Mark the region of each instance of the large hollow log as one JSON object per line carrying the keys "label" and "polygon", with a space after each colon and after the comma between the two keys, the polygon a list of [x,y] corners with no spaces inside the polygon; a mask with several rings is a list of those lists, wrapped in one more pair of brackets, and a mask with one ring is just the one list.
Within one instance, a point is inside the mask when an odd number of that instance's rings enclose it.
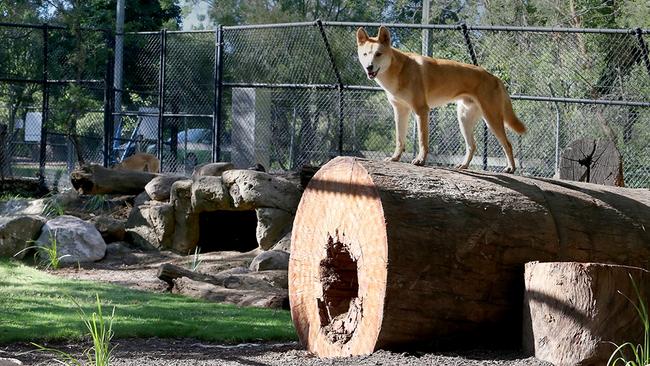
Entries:
{"label": "large hollow log", "polygon": [[144,187],[158,174],[139,171],[120,169],[113,169],[105,168],[99,165],[91,164],[83,167],[74,171],[70,174],[71,182],[74,188],[82,194],[138,194],[144,191]]}
{"label": "large hollow log", "polygon": [[321,356],[339,356],[367,354],[379,348],[408,348],[424,344],[428,346],[520,345],[525,263],[531,261],[584,261],[623,264],[646,267],[650,258],[650,191],[610,187],[584,183],[555,181],[479,172],[439,169],[340,157],[329,162],[313,178],[304,193],[295,218],[289,272],[289,286],[292,317],[301,341],[311,351]]}

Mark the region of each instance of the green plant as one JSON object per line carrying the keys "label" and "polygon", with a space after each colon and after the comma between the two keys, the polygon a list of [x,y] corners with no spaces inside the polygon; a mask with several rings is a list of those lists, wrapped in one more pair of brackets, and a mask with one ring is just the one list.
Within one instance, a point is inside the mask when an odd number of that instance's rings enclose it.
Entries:
{"label": "green plant", "polygon": [[107,208],[109,202],[107,196],[104,194],[100,194],[98,195],[93,195],[88,199],[84,205],[84,209],[91,212],[95,211],[99,211],[104,209]]}
{"label": "green plant", "polygon": [[197,246],[194,251],[193,256],[192,254],[192,259],[188,266],[191,271],[196,272],[200,266],[202,262],[200,258],[200,248]]}
{"label": "green plant", "polygon": [[34,259],[37,263],[37,265],[46,269],[58,269],[60,265],[60,260],[71,255],[67,255],[59,256],[59,251],[56,234],[56,230],[53,235],[51,233],[48,240],[50,244],[46,245],[35,245],[27,247],[16,253],[14,256],[15,257],[24,252],[33,249],[37,250],[34,254]]}
{"label": "green plant", "polygon": [[[645,366],[650,364],[650,320],[648,314],[647,304],[642,297],[638,288],[634,280],[630,274],[629,276],[638,300],[638,305],[623,293],[619,292],[622,295],[633,305],[639,316],[644,330],[644,339],[643,344],[639,344],[635,345],[630,342],[626,342],[620,345],[613,343],[616,348],[608,360],[607,366],[615,366],[620,363],[624,366]],[[627,358],[625,352],[626,349],[630,351],[632,356],[631,360]]]}
{"label": "green plant", "polygon": [[[84,351],[89,364],[100,366],[109,366],[110,364],[112,349],[110,343],[114,334],[112,329],[115,312],[114,306],[110,316],[106,319],[103,314],[99,294],[96,293],[96,305],[97,311],[88,316],[79,303],[73,299],[71,300],[76,305],[79,316],[88,330],[93,342],[93,346]],[[81,366],[82,364],[78,359],[68,353],[54,349],[45,347],[35,343],[30,343],[42,351],[51,352],[63,358],[64,360],[55,359],[54,361],[64,365],[76,365]]]}
{"label": "green plant", "polygon": [[47,217],[51,217],[60,216],[65,214],[65,208],[63,204],[54,196],[49,196],[44,198],[44,202],[43,215]]}

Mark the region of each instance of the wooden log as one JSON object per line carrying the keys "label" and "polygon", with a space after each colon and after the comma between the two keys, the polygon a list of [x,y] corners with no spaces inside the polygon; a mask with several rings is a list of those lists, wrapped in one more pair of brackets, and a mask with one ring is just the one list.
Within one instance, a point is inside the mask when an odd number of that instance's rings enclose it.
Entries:
{"label": "wooden log", "polygon": [[531,261],[585,261],[626,264],[647,267],[650,256],[650,191],[469,171],[458,171],[340,157],[329,162],[314,176],[302,197],[294,222],[289,270],[289,283],[292,317],[300,339],[309,350],[321,356],[341,356],[367,354],[379,348],[409,348],[421,343],[442,346],[460,346],[489,345],[494,342],[517,347],[521,344],[524,263]]}
{"label": "wooden log", "polygon": [[589,263],[559,262],[544,263],[532,262],[525,265],[525,287],[523,337],[525,351],[539,359],[557,365],[605,365],[615,349],[613,342],[619,345],[629,341],[636,345],[643,343],[643,328],[634,304],[638,305],[638,298],[631,277],[641,293],[641,298],[647,301],[647,296],[650,292],[650,272],[640,268],[624,266]]}
{"label": "wooden log", "polygon": [[183,277],[185,277],[195,281],[205,282],[207,283],[218,284],[218,280],[212,276],[189,270],[189,269],[168,263],[164,263],[158,268],[157,277],[167,283],[171,286],[174,280]]}
{"label": "wooden log", "polygon": [[130,170],[117,170],[101,167],[103,166],[91,164],[74,171],[70,175],[73,187],[81,194],[105,194],[109,193],[130,194],[138,194],[143,191],[146,184],[154,178],[157,174],[146,172]]}
{"label": "wooden log", "polygon": [[227,288],[208,283],[193,280],[185,277],[174,279],[174,284],[172,288],[172,293],[180,294],[196,298],[206,299],[205,300],[224,303],[228,303],[240,306],[264,307],[269,308],[284,309],[288,308],[287,290],[274,288],[269,288],[262,290],[240,289],[235,289]]}
{"label": "wooden log", "polygon": [[576,140],[571,143],[562,151],[559,178],[577,181],[616,186],[624,186],[622,159],[619,151],[614,142],[608,140],[587,138]]}

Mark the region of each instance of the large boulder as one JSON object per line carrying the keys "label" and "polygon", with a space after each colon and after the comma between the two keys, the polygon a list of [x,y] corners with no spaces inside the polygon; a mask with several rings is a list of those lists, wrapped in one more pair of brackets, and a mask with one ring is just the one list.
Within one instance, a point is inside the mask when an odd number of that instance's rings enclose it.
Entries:
{"label": "large boulder", "polygon": [[218,162],[214,163],[209,163],[205,164],[195,167],[192,176],[195,179],[202,176],[213,176],[217,177],[222,175],[225,171],[234,169],[234,165],[229,162]]}
{"label": "large boulder", "polygon": [[275,177],[267,173],[250,170],[230,170],[223,173],[222,178],[224,183],[229,189],[230,195],[233,200],[234,207],[243,210],[261,208],[277,208],[291,213],[295,213],[301,197],[301,191],[295,184],[279,177]]}
{"label": "large boulder", "polygon": [[37,216],[6,216],[0,218],[0,257],[11,257],[20,252],[22,252],[15,257],[22,258],[25,256],[25,252],[20,251],[31,245],[33,240],[37,239],[42,227],[46,221],[43,217]]}
{"label": "large boulder", "polygon": [[170,204],[151,201],[147,203],[133,208],[130,213],[126,223],[126,240],[138,247],[145,250],[171,248],[175,228],[174,211],[174,207]]}
{"label": "large boulder", "polygon": [[286,234],[272,247],[272,250],[278,250],[287,252],[291,253],[291,237],[292,235],[291,226],[286,230],[288,230]]}
{"label": "large boulder", "polygon": [[261,253],[254,258],[249,267],[250,271],[286,270],[288,269],[289,253],[283,251],[275,250],[269,250]]}
{"label": "large boulder", "polygon": [[93,224],[84,221],[76,217],[67,215],[62,215],[47,222],[43,227],[40,235],[36,242],[37,246],[51,246],[53,240],[56,240],[57,250],[57,256],[62,257],[59,262],[63,264],[67,263],[90,262],[99,260],[104,257],[106,250],[106,244],[100,233]]}
{"label": "large boulder", "polygon": [[109,216],[96,216],[89,221],[93,223],[104,239],[107,243],[119,241],[123,241],[125,238],[125,229],[126,221],[113,218]]}
{"label": "large boulder", "polygon": [[199,215],[195,213],[192,207],[192,187],[193,185],[191,180],[176,181],[172,186],[170,198],[170,203],[173,207],[174,211],[175,229],[173,239],[172,249],[176,252],[185,254],[194,249],[199,239]]}
{"label": "large boulder", "polygon": [[282,237],[287,231],[293,221],[294,216],[290,213],[281,209],[271,208],[260,208],[256,210],[258,223],[256,233],[258,243],[261,249],[268,250],[272,248]]}
{"label": "large boulder", "polygon": [[171,188],[173,183],[180,180],[187,180],[187,178],[183,176],[175,175],[158,175],[145,185],[145,191],[151,199],[158,201],[165,201],[169,200]]}
{"label": "large boulder", "polygon": [[209,211],[233,209],[232,199],[229,194],[228,188],[223,185],[222,177],[206,176],[204,177],[198,177],[191,185],[191,205],[193,210],[197,213]]}

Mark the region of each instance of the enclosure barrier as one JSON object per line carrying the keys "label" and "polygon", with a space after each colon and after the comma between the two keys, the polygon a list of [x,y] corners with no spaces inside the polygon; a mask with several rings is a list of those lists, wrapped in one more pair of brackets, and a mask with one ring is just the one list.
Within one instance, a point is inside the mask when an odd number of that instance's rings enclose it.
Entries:
{"label": "enclosure barrier", "polygon": [[[9,125],[11,169],[2,175],[30,176],[36,173],[43,183],[52,184],[81,160],[109,165],[138,150],[158,155],[163,171],[189,173],[197,163],[228,160],[241,168],[260,163],[270,170],[295,170],[306,164],[319,165],[340,154],[377,159],[388,156],[394,147],[392,112],[380,88],[366,78],[356,59],[355,29],[361,25],[375,33],[379,23],[313,21],[300,23],[232,26],[218,26],[215,30],[124,33],[124,88],[113,88],[112,32],[92,29],[73,31],[54,26],[0,23],[0,37],[9,40],[0,75],[0,121]],[[557,173],[563,148],[579,138],[613,139],[621,153],[626,186],[650,188],[650,61],[648,57],[647,29],[589,29],[454,25],[388,24],[395,47],[408,51],[429,50],[430,55],[480,65],[503,80],[512,96],[515,111],[529,129],[523,137],[512,135],[518,174],[549,177]],[[464,146],[452,107],[441,107],[430,112],[430,165],[454,166],[462,159]],[[499,144],[484,126],[478,140],[479,155],[471,162],[474,169],[499,170],[505,163]],[[416,154],[415,123],[408,135],[407,152]],[[41,117],[40,135],[29,131]],[[422,48],[423,38],[430,42]]]}

